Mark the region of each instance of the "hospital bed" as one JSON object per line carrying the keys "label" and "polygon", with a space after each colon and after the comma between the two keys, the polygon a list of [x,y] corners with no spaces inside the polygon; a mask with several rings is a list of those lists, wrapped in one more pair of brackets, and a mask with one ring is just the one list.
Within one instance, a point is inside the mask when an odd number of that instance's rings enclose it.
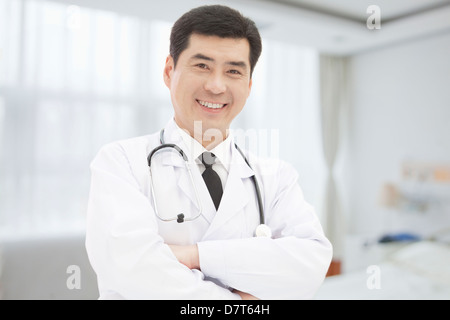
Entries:
{"label": "hospital bed", "polygon": [[[395,245],[395,248],[374,264],[367,265],[358,269],[335,276],[327,277],[315,297],[318,300],[426,300],[430,299],[437,300],[450,300],[450,243],[431,241],[415,241]],[[377,244],[378,247],[384,244]]]}

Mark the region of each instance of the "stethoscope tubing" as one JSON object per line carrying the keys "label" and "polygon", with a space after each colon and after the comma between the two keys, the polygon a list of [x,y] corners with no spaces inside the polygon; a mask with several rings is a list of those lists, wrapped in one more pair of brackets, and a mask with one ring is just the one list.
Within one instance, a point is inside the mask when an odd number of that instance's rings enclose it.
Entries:
{"label": "stethoscope tubing", "polygon": [[[200,199],[199,194],[194,182],[191,170],[188,163],[188,159],[185,153],[178,145],[164,142],[164,128],[160,132],[160,141],[161,145],[157,146],[151,151],[147,157],[147,162],[149,167],[150,175],[150,187],[153,197],[153,203],[155,208],[155,212],[158,218],[163,221],[168,222],[176,220],[180,223],[186,221],[192,221],[198,218],[202,213],[202,208]],[[193,185],[197,203],[198,205],[199,211],[197,215],[191,218],[184,218],[184,214],[180,213],[176,217],[168,219],[163,218],[159,215],[158,210],[155,191],[153,183],[153,177],[151,163],[153,155],[157,152],[166,148],[170,148],[174,149],[178,152],[185,162],[186,167],[192,184]],[[264,225],[265,223],[264,213],[262,200],[260,188],[255,174],[251,178],[255,188],[257,199],[259,211],[259,216],[260,224]],[[235,142],[235,147],[241,155],[248,166],[253,170],[247,158],[241,149],[240,149]]]}

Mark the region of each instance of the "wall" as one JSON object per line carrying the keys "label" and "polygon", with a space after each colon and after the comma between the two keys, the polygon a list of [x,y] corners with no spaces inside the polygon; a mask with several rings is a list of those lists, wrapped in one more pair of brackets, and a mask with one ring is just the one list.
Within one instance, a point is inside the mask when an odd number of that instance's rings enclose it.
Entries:
{"label": "wall", "polygon": [[351,106],[348,111],[346,127],[348,140],[341,155],[343,178],[342,198],[346,208],[348,231],[374,237],[387,230],[420,231],[439,228],[445,223],[450,226],[450,212],[448,205],[444,211],[423,213],[415,212],[390,212],[378,205],[377,200],[381,186],[385,182],[400,180],[402,162],[410,160],[443,163],[450,164],[450,34],[446,33],[427,38],[400,44],[356,55],[351,58],[349,70],[351,80],[350,91]]}
{"label": "wall", "polygon": [[0,245],[1,252],[0,269],[0,300],[94,300],[99,298],[96,276],[89,263],[84,243],[84,235],[67,235],[65,236],[53,237],[49,236],[10,241],[3,241]]}

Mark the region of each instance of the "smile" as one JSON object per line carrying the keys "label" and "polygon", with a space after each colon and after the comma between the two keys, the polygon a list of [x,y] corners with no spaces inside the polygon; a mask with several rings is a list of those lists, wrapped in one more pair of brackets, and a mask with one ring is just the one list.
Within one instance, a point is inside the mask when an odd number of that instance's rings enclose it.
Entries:
{"label": "smile", "polygon": [[212,109],[220,109],[226,106],[227,104],[214,103],[205,101],[197,100],[198,103],[207,108]]}

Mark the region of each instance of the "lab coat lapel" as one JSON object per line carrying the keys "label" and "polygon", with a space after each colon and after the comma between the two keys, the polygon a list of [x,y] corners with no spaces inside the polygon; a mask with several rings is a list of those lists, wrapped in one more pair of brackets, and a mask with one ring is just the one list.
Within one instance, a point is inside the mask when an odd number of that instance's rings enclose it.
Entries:
{"label": "lab coat lapel", "polygon": [[[201,196],[204,192],[201,188],[202,186],[203,180],[200,181],[199,176],[199,171],[197,166],[195,163],[189,162],[188,165],[191,170],[192,177],[193,183],[186,168],[181,168],[181,170],[185,170],[179,175],[178,180],[178,186],[183,192],[191,201],[196,208],[204,213],[204,202]],[[199,197],[197,200],[197,195],[194,188],[197,188],[197,192]]]}
{"label": "lab coat lapel", "polygon": [[[194,187],[187,169],[186,164],[191,169],[193,181],[200,196],[204,192],[199,187],[203,181],[200,176],[201,181],[199,178],[199,171],[197,166],[188,153],[186,153],[188,149],[186,147],[182,138],[176,128],[172,119],[166,126],[165,135],[166,140],[165,143],[175,144],[183,150],[188,157],[188,163],[186,163],[181,155],[175,149],[168,149],[168,154],[163,157],[162,164],[165,166],[170,166],[174,168],[174,175],[175,173],[178,188],[188,197],[197,210],[202,210],[202,202],[198,203]],[[202,201],[201,196],[199,200]],[[198,213],[193,213],[194,215]]]}
{"label": "lab coat lapel", "polygon": [[[174,167],[174,173],[177,177],[177,184],[179,188],[190,200],[197,209],[197,210],[201,210],[203,206],[198,203],[194,187],[188,172],[186,165],[190,168],[192,175],[193,180],[199,194],[200,195],[204,192],[200,187],[203,182],[200,175],[200,181],[199,178],[199,172],[196,162],[190,161],[186,164],[181,155],[177,154],[177,153],[174,149],[170,156],[164,157],[163,161],[163,165],[168,166]],[[177,145],[183,147],[182,141],[178,141]],[[199,200],[200,201],[202,200],[200,196]]]}
{"label": "lab coat lapel", "polygon": [[237,225],[232,228],[235,230],[231,230],[230,226],[226,226],[227,223],[238,214],[244,214],[243,209],[249,201],[251,195],[243,182],[247,180],[254,174],[253,170],[249,168],[242,157],[233,146],[232,151],[232,161],[231,161],[229,173],[223,196],[217,212],[214,217],[208,230],[202,239],[215,238],[214,234],[220,233],[239,232],[239,228],[244,226]]}
{"label": "lab coat lapel", "polygon": [[[166,164],[176,167],[178,179],[177,182],[179,188],[190,200],[197,210],[201,211],[204,218],[211,224],[217,212],[216,211],[208,190],[201,175],[197,164],[193,161],[188,162],[188,165],[191,169],[193,184],[191,180],[184,161],[180,156],[181,161],[177,160],[171,162],[166,160]],[[196,193],[194,188],[198,189]],[[199,198],[197,200],[197,193]]]}

